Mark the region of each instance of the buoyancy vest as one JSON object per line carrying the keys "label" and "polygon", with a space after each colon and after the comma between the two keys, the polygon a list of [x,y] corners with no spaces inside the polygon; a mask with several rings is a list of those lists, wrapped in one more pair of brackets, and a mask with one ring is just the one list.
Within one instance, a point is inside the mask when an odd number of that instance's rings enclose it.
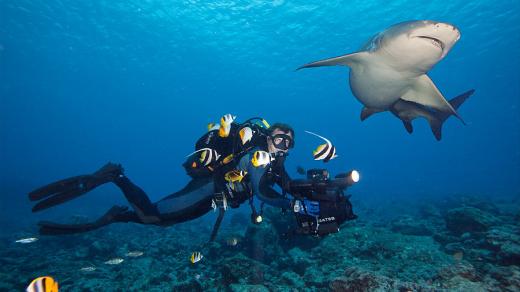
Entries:
{"label": "buoyancy vest", "polygon": [[[195,150],[208,149],[215,150],[211,154],[206,153],[204,157],[210,154],[212,162],[203,161],[202,151],[189,156],[183,165],[188,175],[194,178],[211,176],[218,171],[230,170],[234,168],[242,156],[252,149],[256,147],[267,150],[267,130],[269,125],[263,118],[251,118],[242,123],[232,123],[229,133],[227,137],[221,137],[219,134],[219,129],[210,130],[198,139],[195,145]],[[246,128],[250,128],[252,134],[250,139],[244,143],[240,136],[240,131]]]}

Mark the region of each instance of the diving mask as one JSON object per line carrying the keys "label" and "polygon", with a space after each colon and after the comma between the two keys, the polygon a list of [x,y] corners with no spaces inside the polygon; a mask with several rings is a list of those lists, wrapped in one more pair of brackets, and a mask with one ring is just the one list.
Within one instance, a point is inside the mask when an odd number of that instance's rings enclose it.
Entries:
{"label": "diving mask", "polygon": [[293,147],[294,143],[292,137],[286,134],[275,134],[277,135],[271,136],[271,137],[274,147],[280,150],[287,150]]}

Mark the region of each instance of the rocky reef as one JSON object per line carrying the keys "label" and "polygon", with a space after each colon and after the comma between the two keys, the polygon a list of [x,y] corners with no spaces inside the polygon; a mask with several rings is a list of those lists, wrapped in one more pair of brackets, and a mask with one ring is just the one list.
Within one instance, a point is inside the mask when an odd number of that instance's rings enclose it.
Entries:
{"label": "rocky reef", "polygon": [[[31,234],[13,234],[0,239],[0,291],[22,291],[31,279],[43,275],[52,275],[65,291],[308,291],[520,291],[520,226],[517,202],[492,202],[477,198],[460,196],[455,199],[424,202],[404,207],[409,213],[394,207],[395,212],[388,217],[374,216],[374,210],[358,205],[359,219],[342,225],[340,232],[320,238],[293,235],[288,227],[294,223],[290,213],[284,214],[276,209],[266,209],[262,224],[252,225],[247,215],[238,211],[229,215],[216,241],[208,244],[207,240],[211,231],[211,220],[207,218],[166,228],[128,224],[117,224],[87,234],[53,237],[42,237],[30,244],[15,243],[14,239]],[[189,259],[192,251],[201,251],[204,258],[193,265]],[[122,259],[111,264],[110,259]]]}

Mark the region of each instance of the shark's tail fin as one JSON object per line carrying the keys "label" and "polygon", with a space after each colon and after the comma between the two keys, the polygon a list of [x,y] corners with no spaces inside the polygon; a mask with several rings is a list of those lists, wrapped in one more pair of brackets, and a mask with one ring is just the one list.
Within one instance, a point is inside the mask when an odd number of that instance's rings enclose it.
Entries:
{"label": "shark's tail fin", "polygon": [[[430,126],[433,133],[436,139],[440,141],[442,137],[442,124],[453,114],[437,111],[429,121]],[[449,102],[456,111],[465,101],[468,98],[476,91],[472,89],[450,100]]]}

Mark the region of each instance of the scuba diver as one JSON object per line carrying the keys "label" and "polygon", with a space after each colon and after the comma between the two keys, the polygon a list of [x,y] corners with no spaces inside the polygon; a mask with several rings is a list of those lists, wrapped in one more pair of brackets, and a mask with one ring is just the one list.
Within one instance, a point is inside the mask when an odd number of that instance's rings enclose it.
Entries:
{"label": "scuba diver", "polygon": [[[285,195],[290,179],[284,167],[285,159],[290,149],[294,147],[294,130],[286,124],[277,123],[271,126],[262,118],[252,118],[241,124],[234,123],[235,117],[228,114],[221,118],[220,125],[208,125],[208,132],[197,141],[194,153],[190,154],[183,166],[192,179],[184,188],[153,203],[142,189],[125,176],[123,168],[120,164],[109,163],[92,174],[70,177],[39,188],[29,193],[30,201],[39,201],[31,211],[37,212],[66,202],[82,195],[103,184],[111,182],[118,186],[132,207],[133,211],[121,206],[114,206],[104,215],[94,222],[82,224],[63,224],[45,221],[39,222],[41,234],[52,235],[78,233],[90,231],[115,222],[131,222],[166,226],[198,218],[211,210],[219,209],[219,215],[211,236],[212,241],[215,237],[224,213],[228,207],[236,208],[249,199],[252,211],[252,219],[254,223],[261,223],[261,212],[256,210],[253,200],[255,196],[262,202],[286,209],[291,207],[291,202]],[[273,188],[275,183],[283,190],[281,194]]]}

